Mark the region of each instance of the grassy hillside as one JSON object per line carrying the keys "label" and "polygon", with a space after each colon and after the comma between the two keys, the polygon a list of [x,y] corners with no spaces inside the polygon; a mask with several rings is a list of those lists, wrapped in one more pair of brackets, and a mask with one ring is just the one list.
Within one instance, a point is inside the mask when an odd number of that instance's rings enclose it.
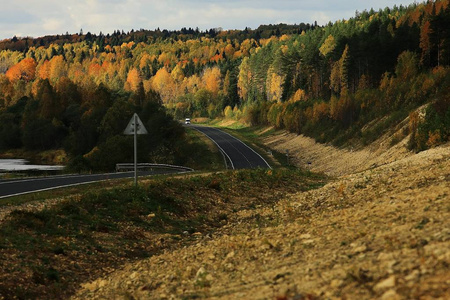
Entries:
{"label": "grassy hillside", "polygon": [[[363,155],[319,144],[313,147],[290,148],[293,162],[301,162],[306,156],[310,158],[314,169],[321,168],[331,173],[345,175],[334,178],[324,185],[306,192],[302,190],[287,194],[278,194],[278,188],[268,193],[278,199],[274,202],[264,203],[228,214],[226,223],[211,234],[197,234],[194,243],[178,249],[171,249],[147,259],[123,265],[111,274],[84,283],[73,299],[121,297],[131,299],[323,299],[447,299],[450,295],[448,270],[450,255],[450,185],[450,148],[448,144],[415,154],[410,152],[404,156],[389,152],[382,153],[376,162],[373,156],[367,163]],[[302,137],[279,132],[268,135],[270,141],[281,140],[292,147]],[[355,160],[364,165],[363,169],[347,164]],[[383,154],[391,160],[383,161]],[[245,195],[241,201],[249,199]]]}
{"label": "grassy hillside", "polygon": [[[81,192],[52,201],[50,197],[28,208],[27,204],[16,205],[15,209],[4,215],[0,221],[0,295],[7,299],[20,298],[58,299],[67,297],[77,289],[79,284],[108,274],[125,263],[152,256],[161,252],[191,244],[199,234],[214,235],[217,229],[227,224],[230,217],[241,210],[271,205],[286,193],[314,188],[324,184],[326,177],[298,171],[280,170],[258,170],[250,171],[228,172],[203,176],[199,175],[171,178],[150,179],[144,182],[137,189],[127,184],[112,188],[99,188],[85,192]],[[7,207],[0,206],[2,211]]]}

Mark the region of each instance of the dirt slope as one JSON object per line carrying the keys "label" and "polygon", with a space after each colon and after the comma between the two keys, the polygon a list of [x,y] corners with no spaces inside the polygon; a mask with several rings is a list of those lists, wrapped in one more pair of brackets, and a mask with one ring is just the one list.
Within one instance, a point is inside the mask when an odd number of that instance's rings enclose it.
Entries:
{"label": "dirt slope", "polygon": [[301,164],[311,161],[311,169],[341,176],[322,188],[304,193],[293,194],[281,200],[274,206],[239,212],[214,236],[199,236],[196,245],[160,255],[129,265],[105,278],[84,284],[74,299],[186,299],[197,298],[220,299],[450,299],[450,144],[414,155],[401,148],[378,152],[369,150],[353,152],[318,145],[306,138],[286,135],[268,138],[267,143],[277,148],[289,147],[291,155],[300,154],[294,161]]}
{"label": "dirt slope", "polygon": [[284,153],[288,150],[291,157],[291,162],[296,165],[302,167],[307,168],[315,172],[322,172],[332,176],[338,176],[350,174],[393,162],[412,155],[412,153],[406,149],[408,138],[404,139],[393,147],[390,147],[390,136],[385,136],[368,147],[359,150],[347,149],[338,149],[332,146],[318,143],[313,139],[300,135],[285,132],[280,134],[274,135],[265,139],[265,143],[270,147]]}

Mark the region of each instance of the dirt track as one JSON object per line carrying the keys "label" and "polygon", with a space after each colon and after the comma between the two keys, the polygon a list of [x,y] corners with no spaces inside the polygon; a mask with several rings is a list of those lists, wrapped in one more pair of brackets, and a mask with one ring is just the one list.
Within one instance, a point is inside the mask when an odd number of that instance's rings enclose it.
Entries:
{"label": "dirt track", "polygon": [[297,164],[302,165],[310,161],[312,170],[340,176],[322,188],[304,193],[293,194],[280,200],[274,207],[263,207],[239,212],[214,236],[199,236],[196,245],[160,255],[126,266],[107,277],[85,284],[75,298],[122,299],[186,299],[197,298],[220,299],[450,299],[450,144],[414,155],[405,150],[401,144],[387,151],[383,148],[353,152],[315,144],[310,139],[283,134],[267,139],[268,144],[277,149],[289,149]]}

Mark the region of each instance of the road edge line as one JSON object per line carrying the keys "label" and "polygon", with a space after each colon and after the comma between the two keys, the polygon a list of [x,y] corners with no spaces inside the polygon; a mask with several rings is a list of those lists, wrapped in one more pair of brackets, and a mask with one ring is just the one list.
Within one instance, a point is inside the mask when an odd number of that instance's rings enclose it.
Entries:
{"label": "road edge line", "polygon": [[199,130],[194,126],[190,127],[196,130],[201,133],[207,137],[217,145],[215,146],[217,146],[224,157],[225,163],[227,168],[227,165],[225,157],[226,156],[230,162],[232,169],[235,170],[235,168],[233,163],[231,159],[227,153],[219,146],[220,145],[205,133]]}
{"label": "road edge line", "polygon": [[252,148],[245,143],[243,141],[236,137],[218,128],[215,128],[218,130],[234,138],[244,145],[252,151],[257,155],[265,162],[269,169],[273,169],[272,168],[266,160],[258,153]]}

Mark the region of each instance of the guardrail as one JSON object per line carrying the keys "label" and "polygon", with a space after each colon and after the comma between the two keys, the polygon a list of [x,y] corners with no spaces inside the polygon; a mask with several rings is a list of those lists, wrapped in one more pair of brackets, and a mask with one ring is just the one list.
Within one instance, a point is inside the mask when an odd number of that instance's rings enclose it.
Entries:
{"label": "guardrail", "polygon": [[[140,170],[151,169],[149,170],[156,169],[167,169],[174,170],[182,172],[191,172],[195,170],[193,169],[188,167],[172,165],[165,164],[143,163],[138,163],[137,165],[137,169]],[[120,163],[116,164],[116,172],[125,171],[133,171],[134,169],[134,164],[132,163]]]}

